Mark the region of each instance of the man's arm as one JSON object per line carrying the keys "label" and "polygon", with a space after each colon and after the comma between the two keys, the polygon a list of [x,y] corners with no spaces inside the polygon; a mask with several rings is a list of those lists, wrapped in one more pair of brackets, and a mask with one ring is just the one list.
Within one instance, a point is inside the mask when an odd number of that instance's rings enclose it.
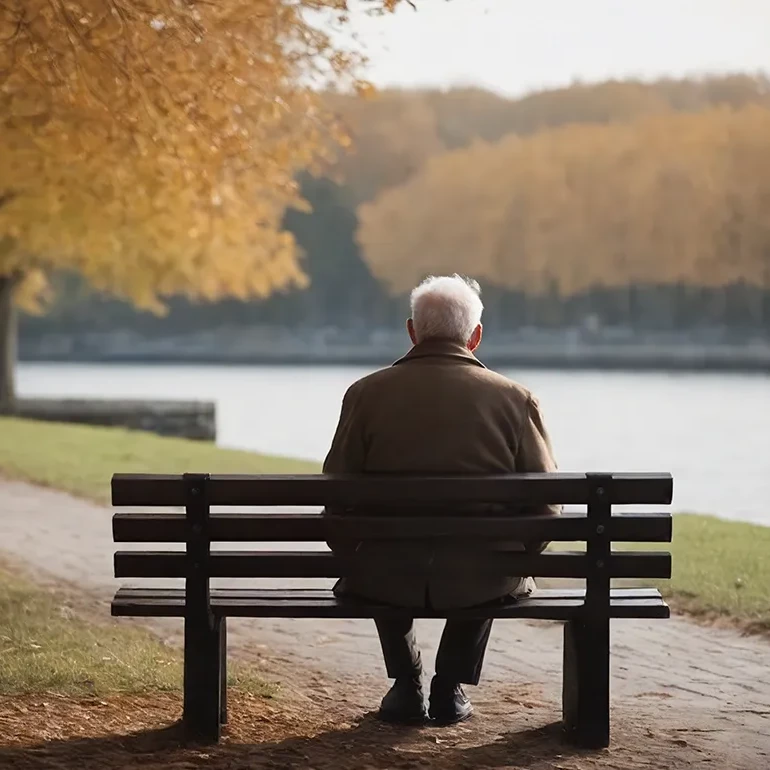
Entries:
{"label": "man's arm", "polygon": [[[548,473],[557,471],[557,465],[554,457],[550,438],[546,429],[538,401],[531,395],[527,403],[527,411],[522,425],[520,441],[516,456],[516,471],[522,473]],[[531,512],[536,515],[553,516],[561,515],[561,507],[557,505],[539,507]],[[528,551],[541,552],[547,547],[548,542],[525,544]]]}
{"label": "man's arm", "polygon": [[[364,433],[358,393],[355,384],[346,393],[343,399],[341,414],[331,447],[323,465],[323,473],[328,474],[350,474],[363,472],[365,467],[365,452]],[[357,544],[329,540],[328,545],[335,554],[345,556],[356,553]],[[324,515],[342,515],[351,512],[347,509],[327,506],[323,511]]]}
{"label": "man's arm", "polygon": [[360,411],[358,390],[355,385],[350,387],[344,396],[340,416],[331,447],[323,465],[323,473],[328,474],[350,474],[363,472],[365,465],[365,455],[364,434]]}

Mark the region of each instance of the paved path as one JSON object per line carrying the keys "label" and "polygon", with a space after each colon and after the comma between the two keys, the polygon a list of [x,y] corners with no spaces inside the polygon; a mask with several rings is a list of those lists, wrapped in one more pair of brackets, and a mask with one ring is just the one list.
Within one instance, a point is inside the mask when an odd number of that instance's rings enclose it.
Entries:
{"label": "paved path", "polygon": [[[746,762],[735,760],[734,767],[770,768],[770,644],[762,638],[741,636],[736,631],[708,628],[677,617],[667,621],[614,620],[612,647],[613,698],[618,705],[655,713],[671,722],[734,745]],[[60,493],[20,483],[0,480],[0,550],[21,558],[45,576],[74,583],[106,607],[117,583],[112,576],[111,510]],[[230,623],[230,643],[244,654],[260,655],[288,663],[304,662],[308,669],[327,673],[331,681],[373,681],[372,674],[385,677],[371,621],[315,620],[244,621]],[[484,679],[495,692],[497,684],[536,686],[544,698],[558,702],[561,670],[561,626],[556,622],[497,622],[490,645]],[[440,624],[427,620],[418,626],[426,653],[435,651]],[[176,637],[180,624],[171,620],[159,628]]]}

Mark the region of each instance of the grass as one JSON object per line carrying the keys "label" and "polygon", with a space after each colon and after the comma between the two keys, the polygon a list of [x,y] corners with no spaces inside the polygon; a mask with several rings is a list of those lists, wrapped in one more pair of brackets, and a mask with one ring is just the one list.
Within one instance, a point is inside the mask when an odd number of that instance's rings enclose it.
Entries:
{"label": "grass", "polygon": [[66,491],[75,495],[103,503],[110,503],[110,479],[113,473],[171,473],[196,472],[227,473],[319,473],[318,463],[219,448],[212,443],[157,436],[153,434],[122,429],[35,421],[0,417],[0,473],[9,477]]}
{"label": "grass", "polygon": [[[678,611],[709,620],[723,619],[752,632],[770,634],[770,527],[719,519],[713,516],[694,514],[677,514],[674,518],[673,542],[669,544],[615,543],[614,548],[629,550],[669,550],[672,554],[672,580],[652,581]],[[551,549],[584,550],[585,543],[552,543]],[[621,584],[632,584],[640,581],[617,581]]]}
{"label": "grass", "polygon": [[661,581],[660,587],[665,596],[669,596],[677,609],[696,615],[711,618],[720,617],[737,621],[748,630],[770,634],[770,527],[722,520],[711,516],[682,514],[674,518],[674,537],[672,545],[673,573],[671,581]]}
{"label": "grass", "polygon": [[[124,622],[93,623],[80,616],[63,596],[38,587],[6,566],[0,566],[0,695],[14,695],[43,692],[53,692],[69,695],[108,695],[116,693],[137,693],[182,690],[182,659],[178,649],[166,645],[149,632]],[[253,668],[242,666],[231,666],[230,684],[265,697],[273,693],[271,687],[260,680]]]}

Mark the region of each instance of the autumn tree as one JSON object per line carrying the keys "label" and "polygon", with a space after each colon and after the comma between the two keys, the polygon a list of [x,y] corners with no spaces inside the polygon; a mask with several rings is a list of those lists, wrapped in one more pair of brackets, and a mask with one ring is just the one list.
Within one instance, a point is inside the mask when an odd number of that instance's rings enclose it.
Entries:
{"label": "autumn tree", "polygon": [[509,136],[496,143],[480,143],[430,160],[421,173],[361,208],[358,238],[374,274],[399,293],[429,272],[463,271],[497,285],[541,296],[551,291],[567,297],[599,287],[618,289],[632,285],[677,284],[712,287],[745,284],[770,290],[770,232],[766,214],[770,196],[770,108],[751,106],[738,110],[722,108],[691,114],[663,114],[625,123],[570,126],[525,137]]}
{"label": "autumn tree", "polygon": [[[97,288],[128,298],[141,306],[159,309],[163,298],[175,292],[203,298],[265,296],[276,288],[304,282],[291,237],[279,228],[284,208],[297,200],[295,173],[318,162],[330,148],[331,117],[318,96],[318,90],[352,82],[357,58],[332,45],[328,23],[346,24],[345,0],[223,0],[219,2],[151,0],[8,0],[0,5],[0,347],[0,409],[12,407],[14,301],[39,301],[51,271],[66,269],[80,273]],[[372,1],[372,9],[391,10],[398,0]]]}

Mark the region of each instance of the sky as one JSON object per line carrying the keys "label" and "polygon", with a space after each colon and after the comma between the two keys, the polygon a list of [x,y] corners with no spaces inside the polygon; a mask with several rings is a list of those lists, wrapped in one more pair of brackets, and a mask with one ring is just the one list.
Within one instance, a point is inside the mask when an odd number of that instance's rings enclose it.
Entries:
{"label": "sky", "polygon": [[735,71],[770,73],[770,0],[415,0],[417,11],[405,5],[392,17],[375,18],[355,9],[352,22],[371,62],[363,75],[377,86],[430,87],[446,88],[456,85],[477,85],[513,96],[542,88],[564,85],[576,80],[597,81],[610,78],[678,76]]}

